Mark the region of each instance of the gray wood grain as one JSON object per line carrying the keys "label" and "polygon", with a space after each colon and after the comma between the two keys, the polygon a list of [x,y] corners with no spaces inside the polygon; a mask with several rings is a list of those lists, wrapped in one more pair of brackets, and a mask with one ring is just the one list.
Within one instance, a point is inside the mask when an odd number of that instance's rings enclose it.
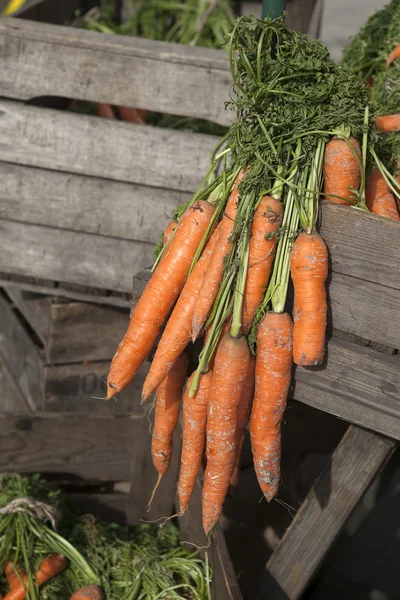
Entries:
{"label": "gray wood grain", "polygon": [[0,42],[2,49],[0,57],[0,96],[25,100],[41,96],[59,96],[148,109],[152,111],[206,119],[228,126],[233,120],[231,112],[224,109],[231,83],[227,54],[221,51],[104,34],[19,20],[2,19],[0,27]]}
{"label": "gray wood grain", "polygon": [[316,368],[296,368],[295,372],[293,397],[304,403],[337,416],[345,420],[373,430],[398,440],[400,439],[400,355],[389,356],[376,352],[371,349],[334,338],[329,341],[326,364]]}
{"label": "gray wood grain", "polygon": [[69,174],[0,162],[0,178],[2,182],[0,193],[0,218],[57,228],[84,232],[145,242],[156,243],[169,220],[174,207],[187,201],[189,197],[187,193],[78,175]]}
{"label": "gray wood grain", "polygon": [[50,327],[50,297],[39,294],[23,290],[14,286],[10,286],[5,290],[8,296],[16,307],[25,318],[43,345],[46,352],[48,342]]}
{"label": "gray wood grain", "polygon": [[133,273],[145,267],[153,262],[153,245],[138,242],[50,228],[40,226],[0,220],[0,271],[17,275],[29,275],[35,277],[92,286],[109,290],[130,292]]}
{"label": "gray wood grain", "polygon": [[257,600],[271,597],[275,600],[295,600],[300,597],[327,552],[333,543],[351,512],[393,450],[394,442],[376,434],[351,425],[337,448],[331,460],[311,490],[277,549],[267,564],[267,576],[257,595]]}
{"label": "gray wood grain", "polygon": [[14,414],[17,412],[22,412],[27,411],[27,405],[23,395],[11,372],[10,371],[1,352],[0,353],[0,387],[2,391],[0,406],[0,414]]}
{"label": "gray wood grain", "polygon": [[48,361],[50,365],[98,361],[111,359],[129,324],[129,311],[112,307],[94,306],[88,303],[71,302],[69,303],[53,303],[51,307],[51,330],[49,342]]}
{"label": "gray wood grain", "polygon": [[134,183],[189,192],[195,190],[208,170],[210,154],[220,139],[209,135],[131,124],[115,120],[25,105],[19,102],[0,100],[0,160],[7,162]]}
{"label": "gray wood grain", "polygon": [[[147,362],[142,366],[129,386],[115,398],[111,400],[105,400],[106,394],[106,381],[110,366],[110,360],[50,366],[45,367],[44,374],[44,395],[43,408],[45,412],[103,416],[117,416],[141,413],[140,403],[143,384],[149,367]],[[112,347],[110,351],[115,352],[116,347]]]}
{"label": "gray wood grain", "polygon": [[38,351],[28,334],[19,321],[13,311],[9,302],[4,296],[0,295],[0,353],[2,353],[4,360],[25,401],[25,410],[34,412],[41,408],[41,393],[43,381],[43,364]]}
{"label": "gray wood grain", "polygon": [[323,202],[321,212],[321,233],[327,243],[331,259],[331,267],[334,272],[348,275],[400,290],[400,223],[388,219],[353,209]]}
{"label": "gray wood grain", "polygon": [[142,452],[143,440],[142,432],[143,426],[143,414],[133,415],[128,418],[84,418],[80,415],[51,415],[29,416],[25,414],[18,416],[0,416],[0,471],[38,472],[47,473],[68,473],[88,479],[130,481],[134,473],[132,457]]}

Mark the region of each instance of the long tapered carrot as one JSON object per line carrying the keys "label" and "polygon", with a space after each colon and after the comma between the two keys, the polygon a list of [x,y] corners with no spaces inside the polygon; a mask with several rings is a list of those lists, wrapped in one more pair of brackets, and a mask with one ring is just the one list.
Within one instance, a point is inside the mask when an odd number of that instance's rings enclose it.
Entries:
{"label": "long tapered carrot", "polygon": [[369,210],[374,214],[389,218],[393,220],[400,221],[400,217],[397,209],[397,205],[395,199],[388,186],[383,176],[378,168],[373,170],[368,178],[366,189],[366,203]]}
{"label": "long tapered carrot", "polygon": [[202,496],[202,505],[203,527],[206,534],[213,528],[221,513],[224,500],[229,487],[229,482],[235,466],[235,448],[237,421],[237,410],[248,372],[250,355],[248,346],[245,337],[235,338],[228,334],[220,342],[216,356],[208,405],[206,436],[206,451],[207,461]]}
{"label": "long tapered carrot", "polygon": [[145,124],[145,121],[137,109],[123,106],[118,106],[117,108],[120,115],[121,119],[125,121],[143,125]]}
{"label": "long tapered carrot", "polygon": [[227,203],[222,221],[218,239],[204,277],[203,284],[198,295],[193,316],[192,327],[192,340],[194,341],[199,335],[203,327],[210,312],[217,295],[223,274],[224,261],[228,255],[230,250],[232,233],[240,195],[238,188],[246,172],[241,171],[238,175]]}
{"label": "long tapered carrot", "polygon": [[[51,554],[43,560],[38,571],[35,581],[39,587],[63,571],[68,565],[68,559],[60,554]],[[24,600],[26,596],[26,590],[29,590],[29,587],[26,576],[23,578],[24,586],[20,582],[19,586],[9,591],[3,600]]]}
{"label": "long tapered carrot", "polygon": [[377,127],[380,131],[388,133],[395,132],[400,130],[400,113],[395,114],[380,116],[376,117],[376,123]]}
{"label": "long tapered carrot", "polygon": [[176,229],[177,223],[175,220],[171,220],[166,227],[164,231],[163,244],[165,246],[175,229]]}
{"label": "long tapered carrot", "polygon": [[112,107],[110,104],[102,103],[97,103],[96,106],[96,112],[99,117],[107,118],[116,119],[116,117]]}
{"label": "long tapered carrot", "polygon": [[390,64],[395,60],[400,57],[400,45],[399,45],[394,48],[394,49],[389,55],[387,59],[386,65],[388,68]]}
{"label": "long tapered carrot", "polygon": [[294,287],[293,330],[293,359],[296,364],[307,366],[318,365],[323,361],[325,349],[325,340],[327,320],[327,308],[325,284],[328,274],[328,255],[327,248],[323,239],[318,233],[301,233],[293,244],[290,260],[291,275]]}
{"label": "long tapered carrot", "polygon": [[256,359],[254,355],[250,355],[249,367],[247,376],[238,407],[237,418],[237,425],[235,447],[236,451],[235,464],[235,468],[230,480],[230,484],[232,487],[236,487],[239,480],[240,464],[240,459],[243,443],[245,430],[249,422],[254,395],[255,383],[255,371]]}
{"label": "long tapered carrot", "polygon": [[[360,147],[356,139],[351,137],[347,141],[335,136],[326,145],[324,159],[324,193],[327,200],[333,203],[345,205],[355,204],[356,198],[353,190],[358,190],[360,185],[361,177],[360,166],[354,153],[352,146],[361,160],[361,152]],[[335,197],[340,196],[341,198]]]}
{"label": "long tapered carrot", "polygon": [[102,590],[99,586],[95,585],[89,585],[74,592],[70,599],[71,600],[105,600],[105,596]]}
{"label": "long tapered carrot", "polygon": [[172,458],[172,444],[173,434],[178,421],[183,387],[184,386],[188,365],[188,356],[184,353],[177,358],[169,372],[158,388],[156,396],[154,424],[151,450],[153,463],[159,474],[159,481],[168,469]]}
{"label": "long tapered carrot", "polygon": [[164,379],[175,360],[182,352],[190,340],[194,307],[203,281],[204,275],[217,241],[219,232],[218,227],[212,235],[206,247],[185,284],[165,328],[143,386],[142,395],[143,400],[147,399],[154,390]]}
{"label": "long tapered carrot", "polygon": [[166,249],[151,279],[147,285],[131,317],[128,329],[112,361],[107,382],[107,399],[112,397],[126,387],[149,354],[158,336],[165,321],[184,285],[193,258],[200,242],[210,222],[214,209],[207,201],[197,201],[184,214],[170,243]]}
{"label": "long tapered carrot", "polygon": [[280,481],[280,468],[281,440],[280,425],[286,405],[291,378],[292,358],[292,321],[289,314],[283,313],[268,312],[258,327],[257,336],[257,348],[255,378],[255,391],[250,423],[250,436],[255,469],[258,481],[262,491],[268,502],[276,495]]}
{"label": "long tapered carrot", "polygon": [[200,375],[198,386],[195,394],[192,399],[189,396],[189,390],[195,373],[189,378],[183,402],[183,435],[182,442],[181,463],[178,487],[178,496],[180,508],[180,514],[183,514],[186,510],[195,485],[200,468],[206,441],[206,431],[208,399],[212,378],[212,370],[207,373]]}
{"label": "long tapered carrot", "polygon": [[254,214],[249,245],[249,251],[248,268],[243,300],[242,319],[242,330],[244,334],[248,333],[258,307],[264,296],[266,287],[269,279],[276,251],[277,239],[277,233],[282,223],[283,211],[283,206],[280,201],[271,196],[264,196]]}

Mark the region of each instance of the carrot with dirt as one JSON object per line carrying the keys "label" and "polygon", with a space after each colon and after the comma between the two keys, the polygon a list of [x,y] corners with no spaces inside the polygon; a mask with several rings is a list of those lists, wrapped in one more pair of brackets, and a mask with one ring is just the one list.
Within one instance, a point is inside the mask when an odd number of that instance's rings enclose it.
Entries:
{"label": "carrot with dirt", "polygon": [[155,412],[151,451],[153,463],[158,473],[158,479],[150,500],[150,504],[163,475],[167,472],[172,458],[172,450],[173,434],[179,418],[181,400],[183,388],[185,382],[188,366],[188,356],[183,352],[174,362],[169,372],[157,389],[155,405]]}
{"label": "carrot with dirt", "polygon": [[206,201],[200,200],[193,203],[185,212],[180,221],[173,237],[164,252],[131,317],[128,329],[112,361],[107,382],[107,395],[108,399],[124,389],[134,376],[138,369],[148,356],[157,338],[166,319],[183,287],[196,251],[209,225],[215,208]]}
{"label": "carrot with dirt", "polygon": [[165,328],[143,386],[142,395],[143,400],[147,399],[150,395],[164,379],[175,360],[183,351],[190,341],[194,307],[203,282],[204,276],[219,235],[219,227],[216,228],[202,254],[188,278],[179,297]]}
{"label": "carrot with dirt", "polygon": [[218,239],[206,271],[204,277],[203,283],[199,292],[194,311],[192,322],[192,342],[199,336],[206,321],[209,315],[219,290],[223,275],[224,262],[228,255],[231,247],[234,224],[240,195],[239,186],[244,177],[245,173],[243,169],[238,175],[227,203],[221,225]]}
{"label": "carrot with dirt", "polygon": [[376,117],[375,121],[378,129],[382,132],[387,133],[400,131],[400,113],[394,114],[379,116]]}
{"label": "carrot with dirt", "polygon": [[[35,577],[34,578],[35,585],[39,587],[65,570],[68,565],[68,559],[60,554],[51,554],[43,560]],[[26,594],[29,590],[29,586],[26,575],[23,579],[23,586],[21,583],[9,591],[4,598],[4,600],[23,600],[26,598]]]}
{"label": "carrot with dirt", "polygon": [[189,501],[196,483],[197,477],[200,471],[202,458],[206,442],[206,431],[208,399],[212,378],[212,370],[200,375],[198,387],[194,396],[190,399],[189,390],[195,374],[192,374],[188,381],[186,390],[183,401],[183,431],[180,472],[178,486],[179,511],[182,515],[187,509]]}
{"label": "carrot with dirt", "polygon": [[245,430],[249,422],[254,395],[255,383],[255,369],[256,361],[255,356],[251,355],[250,357],[248,374],[245,383],[239,403],[238,407],[236,436],[235,447],[236,451],[235,468],[230,481],[230,486],[234,487],[238,486],[240,466],[240,459],[243,443]]}
{"label": "carrot with dirt", "polygon": [[347,140],[341,137],[335,136],[326,144],[324,159],[324,195],[327,200],[333,203],[344,205],[353,205],[357,202],[357,197],[356,193],[359,188],[361,180],[361,150],[358,141],[354,138],[349,136]]}
{"label": "carrot with dirt", "polygon": [[387,184],[381,172],[377,167],[371,173],[368,179],[366,189],[366,203],[369,210],[374,214],[388,218],[393,220],[400,221],[400,217],[397,208],[396,201]]}
{"label": "carrot with dirt", "polygon": [[105,600],[105,596],[102,590],[99,586],[95,585],[89,585],[74,592],[70,599],[71,600]]}
{"label": "carrot with dirt", "polygon": [[117,109],[122,120],[124,121],[131,122],[136,124],[145,125],[145,120],[140,112],[136,108],[132,108],[123,106],[118,106]]}
{"label": "carrot with dirt", "polygon": [[202,500],[203,527],[206,534],[210,532],[221,514],[224,500],[229,487],[230,479],[234,470],[236,453],[235,447],[237,423],[237,413],[240,400],[248,372],[250,355],[246,339],[242,336],[237,337],[227,334],[220,342],[216,356],[208,404],[206,436],[206,450],[207,462],[203,487]]}
{"label": "carrot with dirt", "polygon": [[277,241],[277,235],[282,222],[283,208],[280,198],[282,191],[282,185],[278,179],[277,185],[272,192],[272,196],[263,196],[254,214],[249,245],[248,269],[244,293],[242,321],[242,329],[244,334],[248,333],[257,310],[264,296],[272,268],[273,261],[275,257]]}

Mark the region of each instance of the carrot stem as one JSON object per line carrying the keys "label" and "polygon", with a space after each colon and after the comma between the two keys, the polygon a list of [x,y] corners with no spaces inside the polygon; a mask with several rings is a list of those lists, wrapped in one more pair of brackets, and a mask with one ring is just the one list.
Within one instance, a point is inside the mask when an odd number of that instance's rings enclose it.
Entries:
{"label": "carrot stem", "polygon": [[362,144],[362,160],[361,179],[359,191],[359,200],[357,205],[364,210],[367,210],[366,203],[365,191],[366,183],[366,167],[367,161],[368,139],[368,131],[369,113],[369,109],[368,104],[365,108],[364,125],[363,137]]}
{"label": "carrot stem", "polygon": [[232,337],[237,337],[241,331],[242,311],[244,292],[248,267],[249,249],[251,222],[251,218],[253,214],[252,208],[253,204],[254,196],[250,194],[242,204],[241,210],[244,214],[244,221],[242,235],[239,244],[239,268],[235,286],[233,315],[231,331]]}
{"label": "carrot stem", "polygon": [[[397,199],[400,199],[400,196],[398,184],[395,178],[391,174],[382,162],[378,157],[374,149],[371,147],[370,152],[373,157],[375,161],[377,166],[386,182],[389,187],[395,195]],[[391,182],[393,182],[393,186]]]}

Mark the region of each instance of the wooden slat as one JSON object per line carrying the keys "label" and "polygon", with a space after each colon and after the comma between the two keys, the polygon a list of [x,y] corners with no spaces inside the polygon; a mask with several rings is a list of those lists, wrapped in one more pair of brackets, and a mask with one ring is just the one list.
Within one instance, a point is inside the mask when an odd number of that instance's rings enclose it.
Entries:
{"label": "wooden slat", "polygon": [[294,398],[309,405],[337,416],[345,420],[365,427],[399,440],[400,436],[400,355],[388,356],[374,351],[369,348],[360,346],[334,338],[329,341],[326,364],[318,368],[297,368],[295,372]]}
{"label": "wooden slat", "polygon": [[153,245],[132,241],[55,229],[40,226],[0,220],[0,270],[11,274],[24,275],[103,288],[109,290],[130,292],[133,273],[151,264],[153,260]]}
{"label": "wooden slat", "polygon": [[133,471],[133,457],[143,452],[143,442],[147,445],[148,439],[143,440],[143,412],[128,418],[84,418],[80,415],[45,415],[38,417],[16,416],[0,416],[0,471],[38,472],[49,473],[68,473],[89,479],[130,481]]}
{"label": "wooden slat", "polygon": [[276,600],[297,600],[301,595],[353,509],[393,450],[394,442],[366,430],[351,426],[337,448],[331,460],[311,490],[279,546],[267,564],[267,577],[256,595],[257,600],[272,598]]}
{"label": "wooden slat", "polygon": [[334,328],[376,342],[395,348],[400,348],[400,290],[365,281],[337,273],[331,273],[328,285],[328,296],[329,316]]}
{"label": "wooden slat", "polygon": [[48,362],[52,365],[58,364],[99,361],[111,359],[129,324],[129,311],[111,307],[93,306],[87,303],[71,302],[63,304],[53,303],[51,307],[51,330],[49,342]]}
{"label": "wooden slat", "polygon": [[45,350],[47,347],[50,329],[50,301],[49,297],[23,290],[14,286],[7,287],[6,292],[8,296],[19,311],[27,321],[43,345]]}
{"label": "wooden slat", "polygon": [[49,366],[45,368],[44,379],[44,410],[48,412],[103,416],[129,415],[137,412],[140,402],[143,383],[149,367],[147,362],[141,367],[130,385],[114,399],[109,401],[105,400],[106,392],[105,382],[110,368],[110,360],[90,363],[83,363]]}
{"label": "wooden slat", "polygon": [[2,399],[0,405],[0,414],[14,414],[20,412],[27,412],[27,407],[26,402],[22,393],[7,365],[2,354],[0,352],[0,386]]}
{"label": "wooden slat", "polygon": [[8,368],[24,399],[25,405],[25,410],[34,412],[40,408],[41,400],[41,387],[43,379],[43,364],[38,351],[28,334],[16,317],[7,299],[2,295],[0,295],[0,351]]}
{"label": "wooden slat", "polygon": [[321,232],[328,246],[331,258],[331,269],[335,272],[355,277],[380,284],[386,287],[400,289],[400,224],[394,221],[350,208],[329,204],[324,202],[321,212]]}
{"label": "wooden slat", "polygon": [[25,105],[18,102],[2,100],[0,104],[0,160],[7,162],[105,178],[114,180],[182,191],[194,191],[209,169],[210,154],[220,139],[209,135],[131,124],[119,121]]}
{"label": "wooden slat", "polygon": [[231,82],[227,53],[220,51],[112,35],[108,35],[76,29],[27,22],[22,20],[2,19],[0,26],[0,96],[25,100],[40,96],[62,96],[84,100],[106,102],[117,105],[133,106],[159,112],[206,119],[228,126],[233,121],[233,113],[224,110]]}
{"label": "wooden slat", "polygon": [[161,231],[165,228],[174,207],[187,201],[189,197],[187,193],[113,181],[79,175],[75,175],[5,163],[0,163],[0,179],[2,183],[0,191],[0,218],[57,228],[153,243],[157,242]]}
{"label": "wooden slat", "polygon": [[129,308],[131,304],[131,300],[127,294],[115,292],[107,292],[107,290],[100,290],[85,286],[83,289],[74,285],[62,284],[50,280],[36,279],[32,277],[9,275],[0,272],[0,287],[6,287],[8,290],[13,289],[27,291],[31,293],[68,298],[84,302],[88,302],[96,304],[103,304],[125,308]]}

